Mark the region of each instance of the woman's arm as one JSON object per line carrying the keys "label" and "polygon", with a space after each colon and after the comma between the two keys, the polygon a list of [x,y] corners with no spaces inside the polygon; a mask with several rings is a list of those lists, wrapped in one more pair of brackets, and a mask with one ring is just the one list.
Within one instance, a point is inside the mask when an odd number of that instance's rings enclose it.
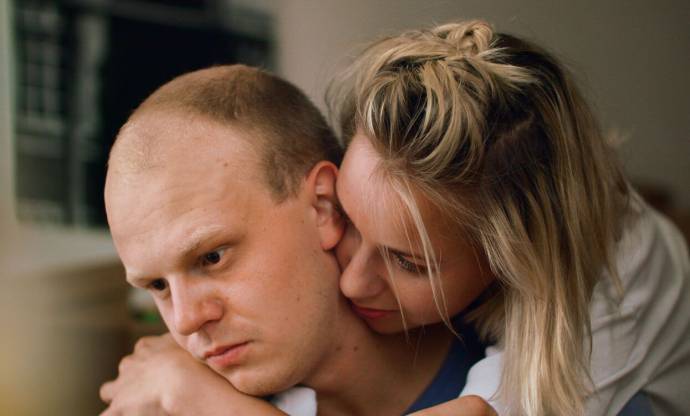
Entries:
{"label": "woman's arm", "polygon": [[209,416],[235,414],[286,415],[263,400],[238,392],[229,382],[206,366],[196,360],[187,352],[178,346],[169,334],[164,336],[142,338],[137,344],[134,353],[126,357],[120,362],[118,379],[104,384],[100,391],[101,398],[110,406],[101,414],[107,416],[140,414],[153,415],[190,415]]}
{"label": "woman's arm", "polygon": [[494,410],[485,400],[478,396],[472,395],[467,395],[436,406],[416,412],[408,416],[456,416],[460,415],[465,416],[498,416]]}

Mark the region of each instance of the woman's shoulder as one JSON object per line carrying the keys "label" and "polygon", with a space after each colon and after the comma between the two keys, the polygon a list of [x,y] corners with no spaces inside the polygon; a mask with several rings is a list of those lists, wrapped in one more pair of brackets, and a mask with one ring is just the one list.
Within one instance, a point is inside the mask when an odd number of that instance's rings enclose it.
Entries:
{"label": "woman's shoulder", "polygon": [[[618,309],[650,301],[655,295],[665,291],[679,289],[677,282],[687,280],[689,271],[688,250],[687,244],[679,230],[663,215],[651,207],[636,193],[632,192],[629,208],[629,212],[625,214],[624,227],[621,237],[617,243],[615,264],[620,286],[606,272],[595,288],[592,301],[592,318],[614,312]],[[607,304],[613,304],[603,310],[597,309]]]}
{"label": "woman's shoulder", "polygon": [[[690,263],[687,244],[679,231],[669,220],[649,206],[637,195],[633,194],[631,204],[632,213],[617,248],[616,266],[621,285],[617,286],[612,279],[605,278],[595,287],[590,308],[592,335],[591,374],[596,393],[587,404],[599,409],[608,409],[607,415],[613,409],[619,410],[636,393],[656,383],[664,384],[679,377],[690,377],[690,338],[686,336],[690,330],[690,304],[686,301],[690,296]],[[670,391],[664,399],[682,405],[686,399]]]}

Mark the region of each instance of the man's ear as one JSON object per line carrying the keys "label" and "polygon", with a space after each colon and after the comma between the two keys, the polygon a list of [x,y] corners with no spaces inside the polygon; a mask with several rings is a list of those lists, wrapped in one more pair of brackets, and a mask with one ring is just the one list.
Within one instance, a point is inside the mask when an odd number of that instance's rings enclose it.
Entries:
{"label": "man's ear", "polygon": [[311,204],[314,209],[315,217],[315,222],[317,226],[322,249],[326,250],[330,250],[334,248],[343,236],[345,224],[339,210],[335,187],[338,171],[337,167],[333,163],[326,161],[321,161],[314,166],[307,177],[307,186],[310,191]]}

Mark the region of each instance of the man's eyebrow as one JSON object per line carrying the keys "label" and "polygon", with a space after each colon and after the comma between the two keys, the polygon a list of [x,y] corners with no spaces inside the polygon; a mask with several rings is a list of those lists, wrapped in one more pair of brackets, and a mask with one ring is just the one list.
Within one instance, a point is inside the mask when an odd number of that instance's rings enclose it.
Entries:
{"label": "man's eyebrow", "polygon": [[[200,227],[191,232],[187,238],[175,248],[177,250],[174,254],[176,258],[181,259],[187,258],[196,251],[208,240],[219,234],[227,228],[219,224]],[[142,283],[154,280],[159,277],[150,277],[146,274],[136,270],[126,270],[125,272],[126,280],[131,283]]]}
{"label": "man's eyebrow", "polygon": [[184,258],[195,252],[208,240],[212,237],[222,232],[226,228],[221,225],[210,225],[202,227],[196,229],[182,242],[178,248],[178,253]]}
{"label": "man's eyebrow", "polygon": [[150,280],[149,278],[145,277],[145,275],[141,273],[135,271],[125,270],[125,273],[126,281],[130,283],[131,284],[142,284],[146,281]]}

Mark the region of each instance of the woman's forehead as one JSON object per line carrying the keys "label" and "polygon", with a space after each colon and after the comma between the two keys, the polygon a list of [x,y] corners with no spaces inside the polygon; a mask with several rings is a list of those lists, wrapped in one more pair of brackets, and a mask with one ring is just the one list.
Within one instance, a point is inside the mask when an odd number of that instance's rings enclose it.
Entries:
{"label": "woman's forehead", "polygon": [[381,244],[399,246],[402,239],[407,244],[413,235],[417,234],[407,205],[396,188],[398,184],[393,181],[381,171],[379,156],[366,139],[360,140],[356,137],[348,149],[339,174],[337,186],[338,196],[343,210],[360,232]]}
{"label": "woman's forehead", "polygon": [[421,223],[434,240],[456,239],[458,226],[448,213],[438,208],[435,204],[410,182],[400,178],[396,179],[384,172],[381,158],[366,136],[358,133],[353,139],[345,155],[338,178],[337,189],[342,208],[363,235],[370,234],[382,239],[397,240],[404,239],[406,243],[413,242],[415,246],[419,240],[419,231],[416,223]]}

